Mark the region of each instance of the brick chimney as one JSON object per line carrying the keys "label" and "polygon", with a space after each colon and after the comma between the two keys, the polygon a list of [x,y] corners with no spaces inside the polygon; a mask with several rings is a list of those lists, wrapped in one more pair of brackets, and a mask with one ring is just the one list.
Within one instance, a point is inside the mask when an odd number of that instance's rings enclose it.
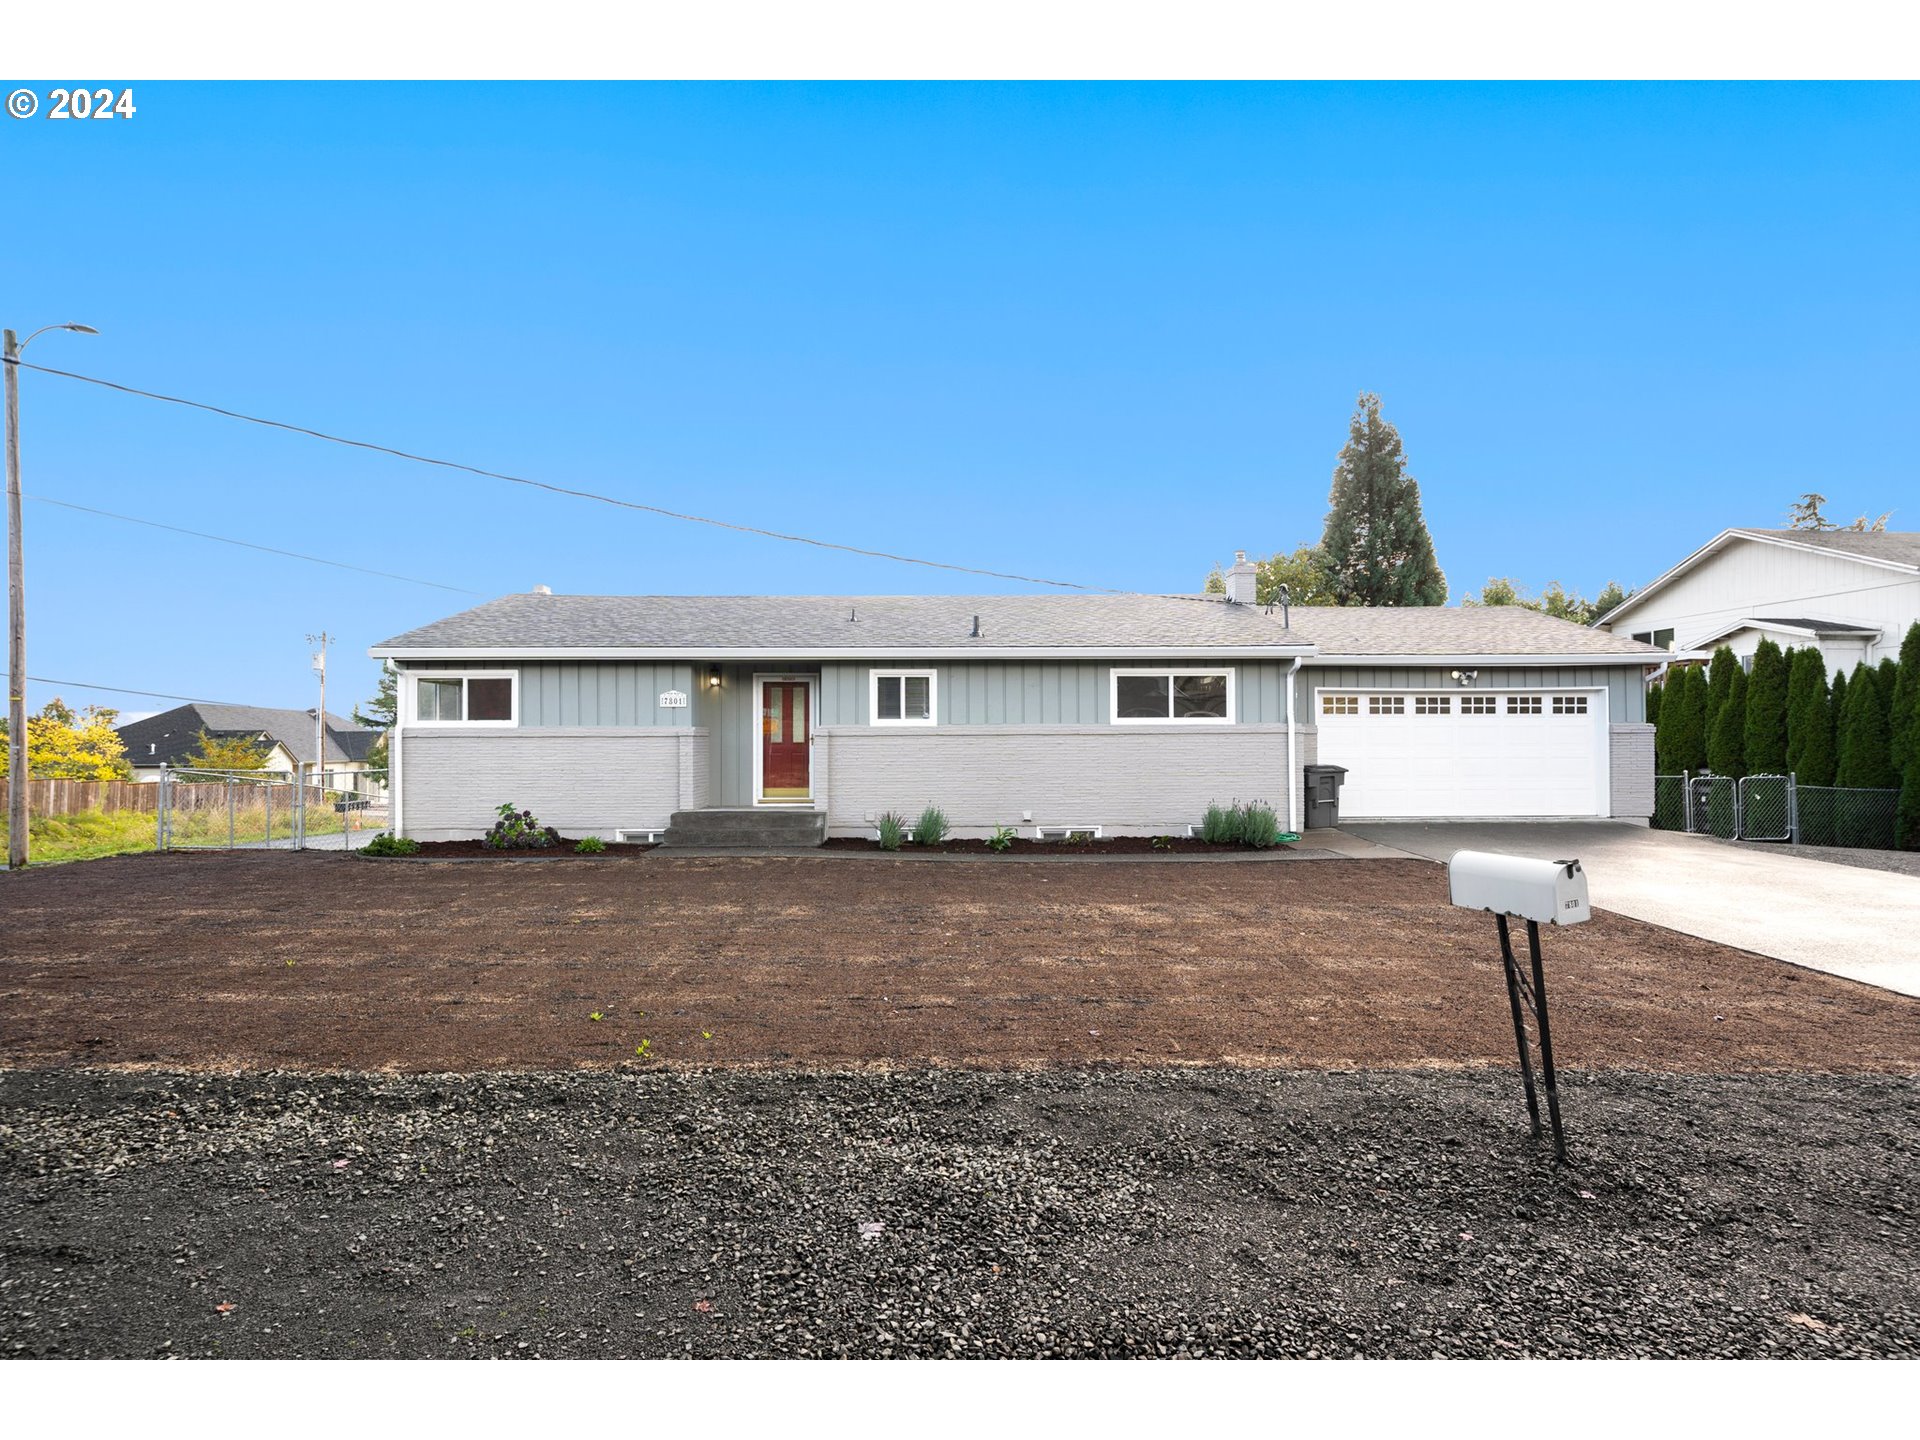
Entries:
{"label": "brick chimney", "polygon": [[1249,561],[1245,551],[1236,551],[1234,563],[1226,573],[1226,594],[1230,603],[1252,606],[1256,603],[1257,589],[1257,568],[1254,563]]}

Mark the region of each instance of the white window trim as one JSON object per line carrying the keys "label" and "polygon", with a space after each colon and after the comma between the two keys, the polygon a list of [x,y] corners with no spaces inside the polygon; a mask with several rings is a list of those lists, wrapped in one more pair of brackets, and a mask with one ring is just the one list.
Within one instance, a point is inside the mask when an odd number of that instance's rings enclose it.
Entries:
{"label": "white window trim", "polygon": [[[1231,666],[1184,666],[1175,667],[1115,668],[1110,671],[1109,723],[1117,725],[1170,726],[1178,727],[1234,724],[1237,713],[1237,669]],[[1165,717],[1119,717],[1118,712],[1118,681],[1124,677],[1173,677],[1187,675],[1221,675],[1226,677],[1226,715],[1221,717],[1194,716],[1179,719],[1170,714]]]}
{"label": "white window trim", "polygon": [[[1071,825],[1049,824],[1034,826],[1034,837],[1036,841],[1045,841],[1050,836],[1059,836],[1062,841],[1070,841],[1073,834],[1089,834],[1095,840],[1103,838],[1103,827],[1096,825]],[[1200,673],[1219,673],[1214,671],[1205,671]]]}
{"label": "white window trim", "polygon": [[[404,723],[410,727],[437,728],[506,728],[519,726],[519,703],[521,688],[519,672],[510,670],[423,670],[402,672],[408,682],[404,687]],[[510,717],[503,720],[425,720],[420,717],[418,707],[418,689],[420,681],[445,681],[457,679],[463,681],[475,679],[507,679],[510,683]],[[463,683],[462,710],[464,715],[468,709],[465,688]]]}
{"label": "white window trim", "polygon": [[[905,669],[875,668],[869,670],[869,694],[868,721],[871,726],[933,726],[939,723],[938,671],[931,669]],[[902,717],[897,719],[881,719],[878,714],[877,694],[879,681],[883,678],[899,677],[902,681],[902,707],[904,712],[904,680],[908,678],[924,678],[928,681],[929,715],[926,719]]]}

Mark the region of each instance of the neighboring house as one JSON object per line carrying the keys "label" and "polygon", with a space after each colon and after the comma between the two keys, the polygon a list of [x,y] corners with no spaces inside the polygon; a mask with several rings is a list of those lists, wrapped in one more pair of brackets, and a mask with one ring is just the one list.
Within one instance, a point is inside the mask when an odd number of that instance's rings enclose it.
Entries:
{"label": "neighboring house", "polygon": [[1254,567],[1240,559],[1229,577],[1229,596],[742,597],[510,595],[371,647],[399,673],[400,721],[393,734],[397,829],[416,839],[478,836],[506,801],[571,835],[629,839],[665,829],[675,812],[796,807],[817,812],[830,835],[868,835],[878,814],[941,805],[958,835],[983,835],[1004,824],[1023,834],[1098,827],[1104,834],[1184,834],[1212,801],[1267,799],[1290,829],[1304,824],[1300,767],[1318,761],[1348,766],[1343,816],[1609,816],[1643,821],[1652,813],[1653,731],[1644,722],[1643,667],[1661,657],[1648,647],[1518,608],[1270,609],[1253,605]]}
{"label": "neighboring house", "polygon": [[1677,659],[1704,659],[1723,644],[1744,660],[1764,637],[1770,637],[1783,648],[1816,646],[1832,671],[1896,656],[1907,628],[1920,618],[1920,532],[1881,532],[1729,529],[1719,535],[1594,623],[1600,629],[1655,644]]}
{"label": "neighboring house", "polygon": [[[181,768],[197,750],[201,730],[216,738],[246,738],[267,751],[263,771],[291,776],[297,771],[312,777],[317,753],[314,711],[194,702],[123,725],[117,729],[137,781],[156,781],[162,766]],[[382,777],[368,774],[368,756],[381,733],[329,712],[321,784],[344,789],[377,789]]]}

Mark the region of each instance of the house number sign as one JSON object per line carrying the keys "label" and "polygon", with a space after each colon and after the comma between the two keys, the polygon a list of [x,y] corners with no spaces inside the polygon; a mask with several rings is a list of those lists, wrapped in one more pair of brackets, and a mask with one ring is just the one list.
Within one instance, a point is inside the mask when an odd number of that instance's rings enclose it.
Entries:
{"label": "house number sign", "polygon": [[663,709],[684,708],[688,707],[688,694],[677,690],[669,690],[660,694],[658,698],[658,707]]}

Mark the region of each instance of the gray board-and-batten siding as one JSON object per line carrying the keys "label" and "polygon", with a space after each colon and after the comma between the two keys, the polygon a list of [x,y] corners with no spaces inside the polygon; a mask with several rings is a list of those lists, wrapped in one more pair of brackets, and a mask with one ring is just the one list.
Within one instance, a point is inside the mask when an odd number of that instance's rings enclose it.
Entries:
{"label": "gray board-and-batten siding", "polygon": [[[518,671],[521,677],[520,724],[533,727],[711,726],[721,747],[730,736],[751,734],[753,674],[794,674],[819,676],[817,725],[867,724],[872,669],[932,669],[938,674],[938,723],[948,725],[1005,724],[1105,724],[1110,720],[1110,671],[1116,668],[1194,668],[1224,663],[1202,659],[1132,665],[1119,661],[811,661],[797,656],[791,660],[722,665],[718,694],[707,685],[711,667],[684,662],[550,661],[504,663],[411,661],[408,670],[481,669]],[[1478,690],[1580,687],[1606,689],[1613,723],[1641,723],[1645,717],[1644,685],[1637,665],[1480,668],[1470,688]],[[1297,719],[1310,724],[1315,689],[1460,689],[1448,666],[1382,667],[1309,662],[1296,677]],[[1229,661],[1236,675],[1236,721],[1248,724],[1284,723],[1286,661]],[[661,709],[657,697],[672,689],[692,696],[686,709]]]}

